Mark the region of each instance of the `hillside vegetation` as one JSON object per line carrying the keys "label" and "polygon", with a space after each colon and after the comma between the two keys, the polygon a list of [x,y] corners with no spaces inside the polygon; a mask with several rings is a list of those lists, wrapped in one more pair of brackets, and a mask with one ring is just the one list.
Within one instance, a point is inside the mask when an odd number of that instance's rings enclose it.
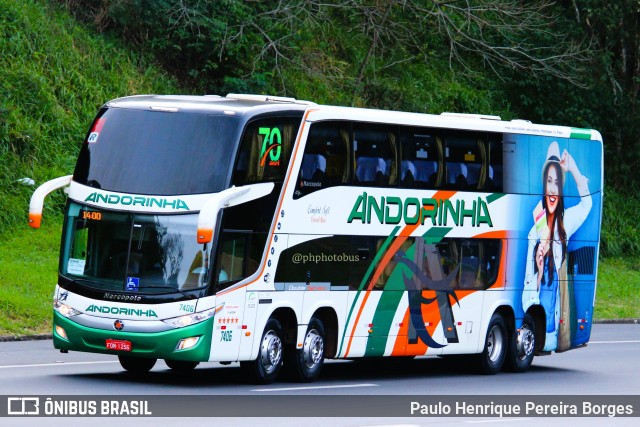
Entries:
{"label": "hillside vegetation", "polygon": [[[39,184],[47,180],[72,173],[81,142],[96,111],[107,100],[121,96],[142,93],[174,93],[178,91],[176,81],[165,72],[154,66],[152,60],[123,47],[121,42],[110,37],[96,34],[80,25],[65,12],[41,2],[25,0],[0,0],[0,83],[2,96],[0,100],[0,234],[24,224],[29,200],[33,188],[19,184],[18,180],[27,177]],[[54,194],[45,211],[45,216],[58,212],[64,199],[61,194]]]}
{"label": "hillside vegetation", "polygon": [[[50,296],[56,279],[57,257],[64,195],[60,190],[47,198],[43,230],[33,231],[26,226],[29,199],[35,187],[18,182],[24,178],[34,179],[36,186],[50,179],[72,173],[79,148],[95,112],[106,101],[121,96],[145,93],[269,93],[333,104],[436,113],[451,111],[500,115],[506,119],[521,117],[535,121],[601,129],[606,143],[606,184],[601,255],[606,256],[601,266],[596,318],[640,317],[638,262],[640,255],[638,162],[640,147],[635,104],[638,80],[635,58],[621,57],[635,46],[635,30],[626,18],[623,5],[584,1],[550,2],[559,13],[551,28],[568,29],[566,35],[577,40],[592,37],[587,51],[573,58],[579,68],[558,70],[573,73],[573,81],[524,63],[523,68],[495,62],[462,43],[462,37],[450,39],[434,19],[446,19],[444,15],[411,15],[416,12],[398,5],[418,2],[334,2],[337,7],[329,8],[326,2],[285,0],[281,2],[108,0],[0,0],[0,189],[0,335],[47,332],[50,324]],[[500,43],[506,36],[496,31],[485,42]],[[490,34],[468,23],[469,36]],[[465,21],[465,14],[451,14],[451,25]],[[531,39],[541,44],[551,36],[543,32]],[[276,3],[283,9],[272,11],[269,4]],[[607,15],[597,14],[608,7]]]}

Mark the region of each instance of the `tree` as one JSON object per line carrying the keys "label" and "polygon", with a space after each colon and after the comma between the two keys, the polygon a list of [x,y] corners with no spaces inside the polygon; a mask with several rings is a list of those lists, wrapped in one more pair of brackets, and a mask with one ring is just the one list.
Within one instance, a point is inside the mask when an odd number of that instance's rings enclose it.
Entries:
{"label": "tree", "polygon": [[[284,66],[294,66],[311,74],[317,71],[314,64],[318,59],[304,55],[297,37],[304,31],[314,32],[318,44],[332,39],[324,23],[339,21],[353,26],[353,39],[360,39],[361,53],[354,68],[357,72],[347,74],[334,70],[327,78],[350,78],[358,89],[370,74],[400,67],[406,62],[427,60],[434,48],[441,50],[446,45],[451,68],[460,66],[466,73],[472,73],[480,67],[488,67],[501,79],[505,69],[537,75],[551,75],[579,86],[584,83],[577,78],[579,69],[588,61],[588,47],[556,28],[560,14],[551,0],[524,1],[512,0],[445,1],[389,0],[346,0],[329,2],[321,0],[280,0],[250,15],[248,20],[229,26],[227,36],[221,45],[221,52],[230,48],[252,32],[262,41],[254,63],[268,60],[273,66],[274,73],[282,78]],[[286,82],[281,80],[281,90],[287,92]]]}

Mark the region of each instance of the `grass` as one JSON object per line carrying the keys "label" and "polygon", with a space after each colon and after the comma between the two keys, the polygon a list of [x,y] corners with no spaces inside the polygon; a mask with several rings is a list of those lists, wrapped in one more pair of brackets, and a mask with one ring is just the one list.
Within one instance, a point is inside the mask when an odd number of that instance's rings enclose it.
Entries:
{"label": "grass", "polygon": [[628,318],[640,319],[640,258],[605,258],[599,263],[598,280],[594,318],[598,320]]}
{"label": "grass", "polygon": [[[61,216],[50,216],[44,218],[42,230],[30,229],[26,224],[0,236],[0,285],[0,335],[30,335],[50,332],[51,326],[53,289],[57,279],[57,269],[61,227]],[[594,319],[599,320],[626,318],[640,318],[640,259],[611,258],[601,260],[599,267],[598,284]]]}
{"label": "grass", "polygon": [[0,239],[0,309],[0,335],[30,335],[51,332],[51,327],[53,290],[57,280],[57,269],[62,218],[58,217],[44,217],[42,229],[36,230],[28,227],[25,220],[24,226],[11,233],[4,233]]}

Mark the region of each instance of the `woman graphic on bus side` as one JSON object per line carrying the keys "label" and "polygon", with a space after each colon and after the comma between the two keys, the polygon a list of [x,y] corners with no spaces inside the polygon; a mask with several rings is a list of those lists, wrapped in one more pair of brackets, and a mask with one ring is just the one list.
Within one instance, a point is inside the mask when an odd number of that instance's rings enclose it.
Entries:
{"label": "woman graphic on bus side", "polygon": [[[546,335],[544,351],[563,351],[569,349],[571,345],[570,319],[573,294],[569,293],[567,275],[567,244],[572,235],[584,222],[593,206],[588,187],[588,179],[581,174],[573,158],[566,149],[560,154],[558,143],[554,141],[549,145],[546,160],[543,166],[543,196],[533,212],[534,224],[530,231],[525,280],[525,289],[536,290],[533,297],[524,295],[523,308],[527,308],[525,304],[537,299],[546,312]],[[580,200],[578,204],[565,210],[563,191],[566,172],[570,172],[576,182]]]}

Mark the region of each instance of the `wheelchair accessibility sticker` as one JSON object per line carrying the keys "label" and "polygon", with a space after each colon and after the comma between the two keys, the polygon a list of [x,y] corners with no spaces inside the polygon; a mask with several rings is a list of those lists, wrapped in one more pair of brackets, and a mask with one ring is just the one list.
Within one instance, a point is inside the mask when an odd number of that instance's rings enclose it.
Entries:
{"label": "wheelchair accessibility sticker", "polygon": [[132,291],[137,292],[139,289],[139,278],[133,277],[128,277],[125,289],[127,291]]}

